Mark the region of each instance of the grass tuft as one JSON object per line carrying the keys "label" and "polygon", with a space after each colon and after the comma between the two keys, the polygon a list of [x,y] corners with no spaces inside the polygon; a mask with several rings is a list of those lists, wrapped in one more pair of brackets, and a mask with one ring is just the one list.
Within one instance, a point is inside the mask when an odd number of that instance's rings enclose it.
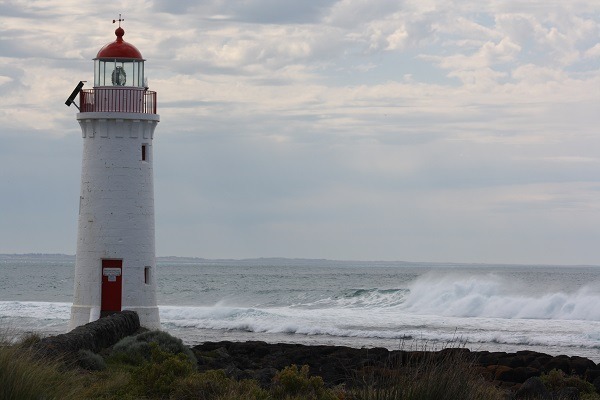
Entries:
{"label": "grass tuft", "polygon": [[363,379],[363,386],[352,391],[351,400],[498,400],[505,399],[505,393],[487,382],[480,376],[474,373],[474,363],[469,357],[468,352],[456,348],[434,353],[415,353],[419,356],[415,359],[407,359],[394,366],[387,367],[380,370],[370,371],[370,375]]}
{"label": "grass tuft", "polygon": [[259,387],[257,382],[250,380],[237,381],[226,376],[224,371],[220,370],[212,370],[201,373],[196,373],[180,380],[171,395],[171,400],[214,400],[237,399],[242,400],[246,399],[261,400],[272,400],[267,391]]}
{"label": "grass tuft", "polygon": [[58,361],[39,359],[32,350],[18,345],[11,345],[1,344],[0,349],[0,399],[10,400],[15,399],[45,399],[49,400],[56,399],[78,399],[77,390],[80,383],[80,378],[76,372],[67,369]]}

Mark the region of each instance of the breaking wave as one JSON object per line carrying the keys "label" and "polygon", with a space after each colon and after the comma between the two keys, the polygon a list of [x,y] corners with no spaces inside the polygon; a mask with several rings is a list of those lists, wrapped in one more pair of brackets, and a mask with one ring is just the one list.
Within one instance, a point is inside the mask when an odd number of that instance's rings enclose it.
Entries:
{"label": "breaking wave", "polygon": [[423,275],[411,285],[410,292],[403,306],[404,310],[412,313],[459,317],[481,317],[515,319],[543,319],[600,321],[600,294],[597,288],[590,286],[583,287],[573,293],[557,292],[552,292],[535,295],[514,292],[513,284],[493,275],[475,277],[439,276]]}
{"label": "breaking wave", "polygon": [[408,288],[400,289],[383,289],[371,288],[369,289],[348,289],[341,292],[334,296],[307,303],[295,304],[294,307],[305,308],[362,308],[367,308],[371,309],[380,308],[388,308],[398,306],[404,302],[409,292]]}

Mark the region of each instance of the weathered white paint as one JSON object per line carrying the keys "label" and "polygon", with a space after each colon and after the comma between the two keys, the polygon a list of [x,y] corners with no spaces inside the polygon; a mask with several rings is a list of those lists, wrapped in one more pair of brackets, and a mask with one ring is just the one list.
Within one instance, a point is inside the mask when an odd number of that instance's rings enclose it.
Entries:
{"label": "weathered white paint", "polygon": [[[100,314],[102,277],[101,264],[103,259],[122,259],[122,309],[133,310],[139,314],[141,325],[152,329],[161,327],[156,299],[156,279],[152,140],[155,128],[159,120],[159,115],[118,112],[87,112],[76,114],[82,130],[83,150],[75,280],[75,290],[69,329],[98,319]],[[145,284],[144,267],[150,267],[150,282]],[[142,145],[146,145],[146,161],[142,161]]]}

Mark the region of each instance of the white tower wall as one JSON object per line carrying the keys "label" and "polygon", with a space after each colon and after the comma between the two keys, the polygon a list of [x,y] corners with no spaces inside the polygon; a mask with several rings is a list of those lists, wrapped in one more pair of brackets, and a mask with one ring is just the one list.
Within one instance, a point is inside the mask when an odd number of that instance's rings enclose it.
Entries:
{"label": "white tower wall", "polygon": [[[160,323],[156,297],[156,280],[152,141],[155,128],[160,118],[155,114],[116,112],[83,112],[76,115],[82,130],[83,152],[75,277],[75,292],[69,329],[99,319],[102,297],[102,259],[122,260],[122,310],[132,310],[137,312],[142,326],[153,329],[160,328]],[[145,160],[142,160],[142,145],[146,145]]]}

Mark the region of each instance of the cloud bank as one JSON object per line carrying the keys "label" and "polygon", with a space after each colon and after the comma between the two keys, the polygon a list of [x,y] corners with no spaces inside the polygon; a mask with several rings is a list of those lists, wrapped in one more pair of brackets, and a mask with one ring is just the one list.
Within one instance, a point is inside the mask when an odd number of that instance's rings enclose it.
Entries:
{"label": "cloud bank", "polygon": [[122,11],[126,36],[144,55],[151,88],[158,91],[160,122],[154,142],[157,242],[158,254],[232,258],[271,256],[349,259],[574,264],[600,264],[600,164],[599,149],[600,59],[600,6],[594,0],[517,2],[348,0],[313,2],[263,0],[178,2],[136,0],[127,3],[127,9],[116,9],[114,4],[83,1],[7,1],[0,4],[0,186],[0,252],[74,252],[81,144],[73,110],[64,107],[64,100],[79,80],[92,80],[94,56],[101,46],[114,39],[111,21]]}

